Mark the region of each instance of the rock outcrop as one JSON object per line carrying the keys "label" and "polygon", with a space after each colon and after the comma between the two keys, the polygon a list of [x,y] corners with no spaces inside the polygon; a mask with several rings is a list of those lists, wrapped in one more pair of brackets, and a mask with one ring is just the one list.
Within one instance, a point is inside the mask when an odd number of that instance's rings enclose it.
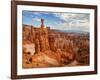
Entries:
{"label": "rock outcrop", "polygon": [[[58,30],[50,29],[50,27],[45,27],[44,25],[44,21],[45,20],[41,19],[41,27],[39,28],[35,28],[37,27],[27,25],[23,25],[23,56],[24,54],[23,59],[23,68],[41,67],[50,67],[59,66],[57,67],[62,66],[66,66],[73,62],[75,60],[78,64],[76,65],[89,65],[89,39],[87,35],[85,34],[80,34],[74,33],[76,34],[64,32]],[[83,54],[85,53],[85,55],[81,55],[80,57],[80,52],[81,54],[84,47],[84,51],[85,50]],[[85,56],[84,60],[81,60],[82,56],[83,57]],[[31,46],[31,44],[34,44],[34,46]],[[29,47],[26,46],[28,45]],[[80,50],[81,52],[78,51]],[[33,52],[32,50],[33,48]]]}

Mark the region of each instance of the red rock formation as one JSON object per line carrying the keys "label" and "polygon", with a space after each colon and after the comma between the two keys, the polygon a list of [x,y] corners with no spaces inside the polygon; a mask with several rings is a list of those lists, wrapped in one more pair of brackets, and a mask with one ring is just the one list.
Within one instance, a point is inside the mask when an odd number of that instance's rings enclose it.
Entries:
{"label": "red rock formation", "polygon": [[[76,56],[79,56],[78,50],[84,48],[86,48],[85,52],[87,56],[89,55],[89,41],[87,37],[83,35],[82,37],[76,34],[71,33],[67,33],[61,32],[57,30],[53,30],[49,28],[45,28],[44,25],[44,19],[41,19],[41,24],[40,28],[32,27],[34,26],[22,25],[24,26],[23,31],[23,45],[28,44],[34,44],[35,46],[35,53],[37,54],[31,55],[30,55],[31,57],[29,57],[28,62],[32,57],[32,62],[27,65],[27,63],[25,66],[25,62],[23,59],[24,63],[24,67],[30,66],[33,67],[44,67],[61,66],[65,66],[69,64],[74,60],[76,59],[75,55]],[[85,61],[84,59],[84,63],[88,64],[89,64],[89,60],[88,62],[89,57],[87,57],[86,56]],[[78,58],[77,57],[77,61],[83,61],[83,60],[80,59],[82,58]],[[26,61],[26,57],[24,54],[24,58]],[[30,53],[32,51],[31,49]],[[25,53],[25,52],[26,51],[22,52]],[[28,56],[27,53],[26,55]],[[86,62],[87,60],[87,63]]]}

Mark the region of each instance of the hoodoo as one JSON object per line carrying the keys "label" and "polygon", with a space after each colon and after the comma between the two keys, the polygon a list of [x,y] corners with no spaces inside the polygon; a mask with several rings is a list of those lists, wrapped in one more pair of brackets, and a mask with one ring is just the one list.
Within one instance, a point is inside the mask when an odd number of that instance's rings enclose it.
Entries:
{"label": "hoodoo", "polygon": [[41,18],[41,28],[44,28],[44,19]]}
{"label": "hoodoo", "polygon": [[89,63],[89,40],[88,35],[84,34],[80,34],[72,32],[67,32],[56,29],[53,29],[46,25],[45,26],[44,19],[41,18],[41,21],[40,26],[36,27],[35,27],[33,22],[33,25],[23,25],[23,68],[28,68],[47,67],[70,66],[84,65],[88,65]]}

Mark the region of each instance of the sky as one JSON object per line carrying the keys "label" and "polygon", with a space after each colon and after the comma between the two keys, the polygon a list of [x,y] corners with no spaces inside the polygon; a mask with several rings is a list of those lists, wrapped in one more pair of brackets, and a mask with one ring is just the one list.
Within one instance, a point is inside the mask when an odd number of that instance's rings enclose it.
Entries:
{"label": "sky", "polygon": [[37,11],[39,12],[32,11],[28,11],[24,10],[23,12],[22,10],[22,17],[23,21],[22,19],[23,24],[32,25],[35,27],[40,27],[41,21],[40,23],[42,17],[44,20],[45,27],[49,27],[53,29],[64,30],[76,31],[80,31],[89,32],[90,28],[89,30],[90,24],[90,14],[86,13],[76,13],[62,12],[63,13],[57,12],[41,12]]}

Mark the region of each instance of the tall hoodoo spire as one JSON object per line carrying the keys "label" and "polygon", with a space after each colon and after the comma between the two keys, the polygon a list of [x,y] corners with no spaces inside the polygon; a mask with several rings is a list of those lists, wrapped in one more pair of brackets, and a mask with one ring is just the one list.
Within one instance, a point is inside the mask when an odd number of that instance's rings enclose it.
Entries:
{"label": "tall hoodoo spire", "polygon": [[41,18],[41,28],[44,28],[44,19]]}

